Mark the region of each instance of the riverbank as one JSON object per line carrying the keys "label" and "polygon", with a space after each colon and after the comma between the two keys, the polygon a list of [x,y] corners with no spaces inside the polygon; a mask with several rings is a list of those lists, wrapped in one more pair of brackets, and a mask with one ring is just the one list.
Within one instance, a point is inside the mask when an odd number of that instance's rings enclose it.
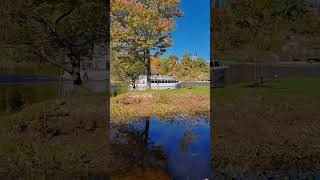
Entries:
{"label": "riverbank", "polygon": [[320,114],[318,108],[320,105],[320,78],[287,78],[289,79],[276,80],[267,82],[265,87],[255,88],[251,88],[244,84],[228,86],[222,89],[216,89],[214,95],[216,111],[211,124],[211,135],[211,160],[213,169],[230,175],[243,175],[253,173],[267,173],[270,178],[277,173],[286,173],[289,171],[295,171],[306,172],[319,171],[320,167],[319,163],[320,157],[320,135],[319,130]]}
{"label": "riverbank", "polygon": [[[20,111],[16,113],[0,117],[1,126],[0,131],[0,176],[16,175],[21,176],[31,176],[37,174],[45,176],[63,176],[76,177],[88,174],[108,174],[110,170],[108,165],[110,152],[117,153],[119,146],[110,148],[108,139],[109,133],[108,124],[106,116],[108,114],[105,100],[106,98],[106,93],[94,93],[82,92],[81,94],[77,94],[70,97],[47,100],[26,106]],[[145,115],[143,112],[154,113],[154,116],[166,116],[178,114],[182,114],[204,113],[209,111],[209,88],[198,87],[193,89],[184,89],[174,90],[136,92],[123,94],[111,99],[112,113],[119,105],[126,108],[117,110],[118,116],[111,115],[113,119],[129,118]],[[142,97],[151,97],[151,101],[146,103]],[[112,168],[112,171],[118,171],[122,167]],[[190,103],[186,103],[190,98],[194,99]],[[140,110],[147,108],[142,112],[137,111],[136,107]],[[136,111],[129,115],[124,113]],[[156,108],[159,104],[161,108]]]}
{"label": "riverbank", "polygon": [[122,94],[115,97],[111,98],[111,119],[114,121],[120,121],[130,119],[136,117],[154,116],[161,117],[173,117],[179,115],[183,115],[187,116],[192,115],[199,115],[208,114],[210,109],[210,90],[209,86],[201,86],[199,87],[194,87],[190,89],[184,88],[179,89],[175,90],[150,90],[139,92],[140,91]]}

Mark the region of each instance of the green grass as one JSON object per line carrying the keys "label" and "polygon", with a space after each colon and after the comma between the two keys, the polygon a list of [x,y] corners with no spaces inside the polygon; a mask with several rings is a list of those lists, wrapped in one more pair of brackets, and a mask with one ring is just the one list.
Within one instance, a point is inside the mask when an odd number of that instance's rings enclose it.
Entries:
{"label": "green grass", "polygon": [[52,65],[44,64],[29,63],[25,62],[18,63],[14,62],[10,63],[6,62],[0,62],[0,73],[5,74],[17,74],[22,75],[26,74],[37,75],[59,75],[60,71],[59,68],[51,66]]}
{"label": "green grass", "polygon": [[281,102],[285,101],[289,102],[302,103],[308,101],[320,101],[320,78],[293,77],[284,79],[277,80],[273,80],[266,82],[265,87],[254,88],[246,87],[249,83],[245,83],[227,86],[224,88],[220,88],[214,89],[214,96],[219,100],[231,100],[247,98],[248,99],[262,99],[267,102]]}
{"label": "green grass", "polygon": [[210,87],[208,86],[199,86],[197,87],[193,87],[189,89],[190,88],[182,88],[170,90],[169,89],[163,90],[147,90],[139,92],[136,93],[149,93],[164,94],[162,93],[168,94],[172,94],[183,93],[189,91],[204,93],[210,93]]}

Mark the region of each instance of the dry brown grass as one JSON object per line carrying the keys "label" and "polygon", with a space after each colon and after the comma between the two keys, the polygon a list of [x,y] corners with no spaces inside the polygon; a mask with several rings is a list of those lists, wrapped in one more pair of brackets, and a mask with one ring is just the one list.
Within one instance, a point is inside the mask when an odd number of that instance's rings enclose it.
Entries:
{"label": "dry brown grass", "polygon": [[287,102],[281,101],[270,103],[264,101],[252,100],[246,97],[228,101],[224,100],[219,102],[218,96],[217,98],[215,117],[211,125],[212,136],[211,141],[212,158],[213,168],[230,173],[240,173],[246,170],[254,170],[258,171],[273,170],[303,170],[307,171],[318,170],[320,167],[319,159],[320,161],[320,135],[319,131],[320,115],[318,108],[320,104],[315,102],[308,104],[299,104],[292,102]]}
{"label": "dry brown grass", "polygon": [[204,92],[199,92],[192,90],[185,90],[180,93],[170,93],[172,92],[158,93],[154,92],[132,93],[123,94],[111,99],[111,120],[126,120],[135,117],[149,116],[149,115],[161,117],[169,117],[179,115],[192,115],[203,114],[208,113],[210,109],[210,105],[209,94]]}

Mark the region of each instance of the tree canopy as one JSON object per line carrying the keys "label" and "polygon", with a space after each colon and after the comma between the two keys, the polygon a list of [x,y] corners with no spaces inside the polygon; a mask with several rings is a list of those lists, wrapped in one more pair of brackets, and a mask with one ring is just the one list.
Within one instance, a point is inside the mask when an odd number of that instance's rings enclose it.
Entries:
{"label": "tree canopy", "polygon": [[33,58],[38,58],[50,63],[58,67],[62,66],[57,58],[59,51],[64,51],[70,60],[68,65],[63,67],[63,69],[73,75],[75,84],[81,84],[80,69],[80,56],[88,56],[93,44],[100,42],[107,37],[108,31],[107,15],[106,11],[107,5],[105,1],[99,0],[53,0],[49,1],[41,0],[33,0],[27,1],[21,0],[15,1],[9,0],[2,1],[4,8],[1,13],[3,20],[0,25],[5,27],[1,34],[2,39],[1,44],[1,48],[8,48],[16,50],[23,50],[23,55]]}
{"label": "tree canopy", "polygon": [[263,58],[267,52],[273,53],[278,52],[284,44],[288,42],[288,36],[305,36],[309,34],[315,35],[318,31],[319,28],[315,27],[319,18],[320,13],[310,11],[310,4],[304,0],[290,0],[286,1],[278,0],[229,0],[224,2],[224,6],[215,6],[213,15],[215,32],[214,50],[216,55],[228,57],[226,51],[231,51],[235,54],[239,50],[249,56],[247,60],[251,60],[254,58]]}
{"label": "tree canopy", "polygon": [[151,66],[150,61],[152,56],[156,57],[164,53],[167,47],[172,45],[171,37],[172,38],[170,31],[175,28],[175,18],[180,17],[182,13],[178,6],[180,0],[111,0],[111,44],[114,51],[116,51],[123,56],[132,56],[133,54],[136,58],[131,60],[140,61],[146,66],[148,83],[150,86]]}

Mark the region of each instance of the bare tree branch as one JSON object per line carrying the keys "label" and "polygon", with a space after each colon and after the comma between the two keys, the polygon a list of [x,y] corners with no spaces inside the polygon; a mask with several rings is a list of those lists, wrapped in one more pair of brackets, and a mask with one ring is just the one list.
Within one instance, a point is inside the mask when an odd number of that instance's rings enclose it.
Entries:
{"label": "bare tree branch", "polygon": [[57,18],[55,22],[54,21],[55,26],[63,19],[72,13],[75,9],[76,8],[73,8],[68,11],[64,13],[58,18]]}

